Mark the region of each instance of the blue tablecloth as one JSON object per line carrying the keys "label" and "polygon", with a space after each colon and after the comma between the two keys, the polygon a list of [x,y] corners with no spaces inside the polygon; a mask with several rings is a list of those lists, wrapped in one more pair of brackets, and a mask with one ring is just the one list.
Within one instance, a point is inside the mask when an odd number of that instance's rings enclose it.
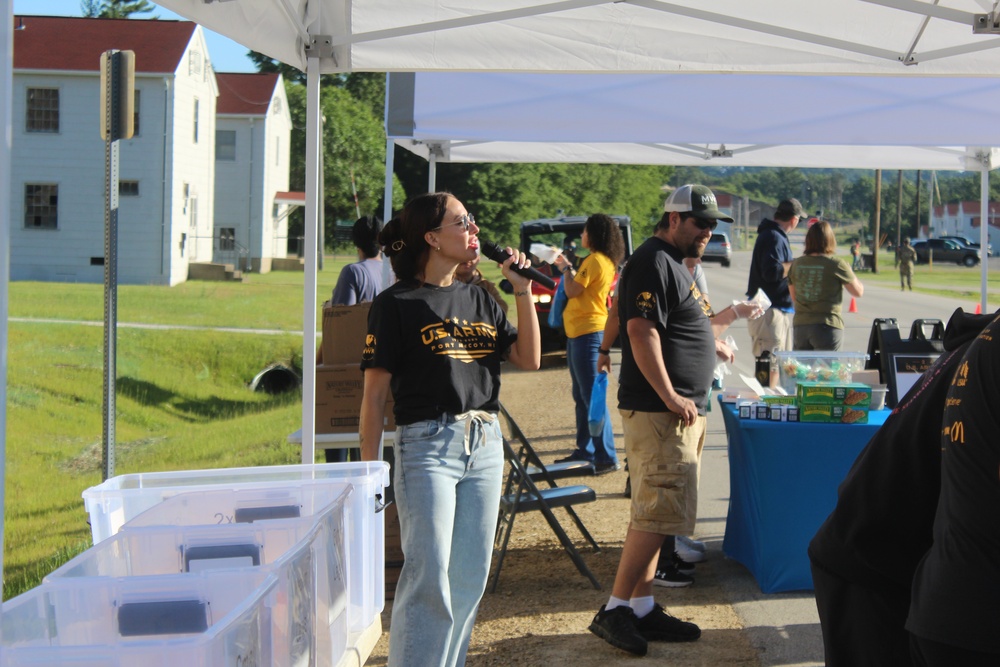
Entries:
{"label": "blue tablecloth", "polygon": [[764,593],[798,590],[811,590],[813,586],[807,552],[808,543],[836,504],[837,490],[859,453],[890,414],[890,410],[871,411],[868,425],[857,425],[772,422],[740,419],[734,404],[720,401],[728,438],[730,478],[730,500],[723,547],[725,554],[748,567]]}

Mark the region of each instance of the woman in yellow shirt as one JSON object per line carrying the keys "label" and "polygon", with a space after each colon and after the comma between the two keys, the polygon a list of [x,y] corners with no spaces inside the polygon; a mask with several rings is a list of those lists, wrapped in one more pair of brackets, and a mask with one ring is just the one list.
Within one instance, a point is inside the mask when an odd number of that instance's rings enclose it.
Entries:
{"label": "woman in yellow shirt", "polygon": [[584,460],[594,462],[596,474],[608,473],[620,469],[616,454],[611,419],[605,419],[602,435],[592,437],[588,425],[589,408],[592,389],[597,373],[598,354],[608,313],[608,299],[618,267],[624,256],[624,241],[616,220],[605,214],[594,214],[588,218],[579,244],[590,251],[580,265],[579,270],[575,270],[569,260],[561,255],[554,262],[562,273],[562,279],[568,300],[563,316],[563,323],[567,337],[567,361],[571,374],[577,430],[576,451],[560,461]]}

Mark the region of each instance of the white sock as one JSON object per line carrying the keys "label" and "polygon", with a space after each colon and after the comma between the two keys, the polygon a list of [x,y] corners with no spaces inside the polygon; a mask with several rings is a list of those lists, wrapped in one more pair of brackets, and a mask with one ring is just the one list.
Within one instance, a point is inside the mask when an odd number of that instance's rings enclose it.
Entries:
{"label": "white sock", "polygon": [[626,600],[612,596],[611,595],[608,602],[605,607],[605,611],[609,611],[618,607],[623,606],[630,606],[630,602]]}
{"label": "white sock", "polygon": [[655,603],[654,596],[645,596],[643,597],[631,598],[628,603],[638,618],[643,618],[653,611]]}

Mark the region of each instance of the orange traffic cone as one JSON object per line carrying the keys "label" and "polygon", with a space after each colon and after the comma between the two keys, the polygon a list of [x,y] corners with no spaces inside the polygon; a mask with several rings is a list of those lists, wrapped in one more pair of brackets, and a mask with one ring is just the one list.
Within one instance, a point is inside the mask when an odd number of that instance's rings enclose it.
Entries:
{"label": "orange traffic cone", "polygon": [[980,303],[976,303],[974,314],[982,314],[982,310],[981,305]]}
{"label": "orange traffic cone", "polygon": [[851,313],[857,313],[858,311],[856,301],[854,297],[852,297],[849,306],[848,312]]}

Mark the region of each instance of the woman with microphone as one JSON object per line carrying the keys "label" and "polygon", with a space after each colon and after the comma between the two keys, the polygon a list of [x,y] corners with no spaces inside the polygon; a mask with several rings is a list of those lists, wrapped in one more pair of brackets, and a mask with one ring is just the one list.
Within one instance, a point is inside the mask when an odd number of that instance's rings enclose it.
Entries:
{"label": "woman with microphone", "polygon": [[540,367],[541,350],[538,326],[530,293],[531,280],[516,272],[531,263],[519,251],[509,248],[501,270],[513,286],[520,330],[513,327],[497,303],[483,290],[454,279],[457,266],[475,258],[480,244],[476,222],[460,201],[446,192],[416,196],[378,237],[399,281],[377,296],[370,311],[367,338],[361,365],[365,375],[361,420],[362,459],[378,460],[386,400],[392,391],[396,423],[394,485],[399,514],[404,561],[396,591],[390,628],[389,665],[463,666],[476,613],[488,577],[500,495],[504,457],[498,418],[501,361],[507,360],[520,369],[534,370]]}

